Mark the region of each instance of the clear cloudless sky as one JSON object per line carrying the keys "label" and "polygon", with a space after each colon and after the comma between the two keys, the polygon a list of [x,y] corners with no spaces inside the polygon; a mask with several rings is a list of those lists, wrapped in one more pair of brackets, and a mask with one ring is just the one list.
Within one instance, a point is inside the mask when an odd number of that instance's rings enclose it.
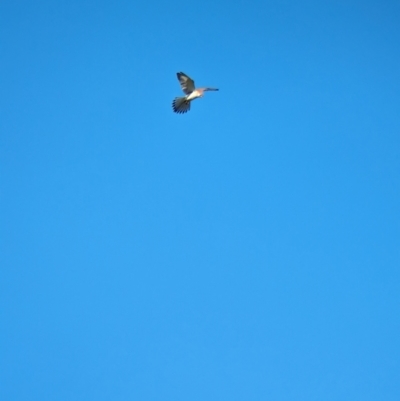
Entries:
{"label": "clear cloudless sky", "polygon": [[[400,400],[400,5],[399,1],[236,0],[166,1],[42,0],[34,1],[3,0],[0,4],[0,397],[1,401],[37,400],[234,401]],[[171,112],[172,99],[182,94],[175,74],[183,70],[200,85],[220,88],[193,102],[191,111],[183,116]]]}

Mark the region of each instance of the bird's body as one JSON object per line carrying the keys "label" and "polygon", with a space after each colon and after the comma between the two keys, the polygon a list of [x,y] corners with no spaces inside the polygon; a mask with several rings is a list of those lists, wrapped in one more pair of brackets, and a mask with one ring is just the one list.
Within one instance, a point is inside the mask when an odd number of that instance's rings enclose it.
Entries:
{"label": "bird's body", "polygon": [[177,75],[179,81],[182,89],[186,96],[180,97],[176,97],[173,102],[172,105],[174,112],[179,113],[185,113],[190,110],[190,103],[195,99],[204,96],[204,91],[219,91],[215,88],[196,88],[193,80],[185,74],[181,72],[178,72]]}
{"label": "bird's body", "polygon": [[193,100],[195,99],[203,96],[203,94],[201,90],[194,90],[192,93],[186,96],[186,100]]}

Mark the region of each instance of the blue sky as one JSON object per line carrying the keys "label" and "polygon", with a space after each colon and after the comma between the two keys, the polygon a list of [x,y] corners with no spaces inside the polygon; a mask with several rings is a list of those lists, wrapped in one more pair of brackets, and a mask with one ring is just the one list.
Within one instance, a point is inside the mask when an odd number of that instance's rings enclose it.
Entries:
{"label": "blue sky", "polygon": [[[393,1],[189,1],[2,1],[0,5],[0,182],[1,186],[0,245],[0,400],[172,400],[176,401],[265,400],[400,400],[400,139],[400,3]],[[183,116],[172,113],[171,99],[182,94],[175,74],[180,70],[188,74],[200,85],[221,88],[193,102],[191,111]]]}

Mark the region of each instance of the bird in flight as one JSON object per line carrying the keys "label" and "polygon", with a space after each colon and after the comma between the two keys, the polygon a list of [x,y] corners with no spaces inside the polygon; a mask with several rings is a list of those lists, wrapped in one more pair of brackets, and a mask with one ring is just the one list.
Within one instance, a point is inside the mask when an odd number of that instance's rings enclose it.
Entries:
{"label": "bird in flight", "polygon": [[177,75],[179,81],[182,89],[186,96],[181,97],[177,97],[173,100],[172,107],[174,112],[179,113],[185,113],[190,110],[190,105],[191,101],[197,98],[203,97],[205,91],[217,91],[220,89],[206,87],[202,88],[195,88],[195,84],[193,80],[188,76],[182,72],[178,72]]}

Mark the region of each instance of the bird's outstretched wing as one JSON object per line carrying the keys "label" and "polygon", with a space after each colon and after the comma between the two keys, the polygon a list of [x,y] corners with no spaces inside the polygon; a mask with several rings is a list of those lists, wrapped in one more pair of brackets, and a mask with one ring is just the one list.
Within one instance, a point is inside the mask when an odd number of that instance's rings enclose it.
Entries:
{"label": "bird's outstretched wing", "polygon": [[193,80],[185,74],[182,72],[178,72],[177,75],[179,81],[182,89],[185,94],[189,94],[193,92],[195,89],[195,85]]}

